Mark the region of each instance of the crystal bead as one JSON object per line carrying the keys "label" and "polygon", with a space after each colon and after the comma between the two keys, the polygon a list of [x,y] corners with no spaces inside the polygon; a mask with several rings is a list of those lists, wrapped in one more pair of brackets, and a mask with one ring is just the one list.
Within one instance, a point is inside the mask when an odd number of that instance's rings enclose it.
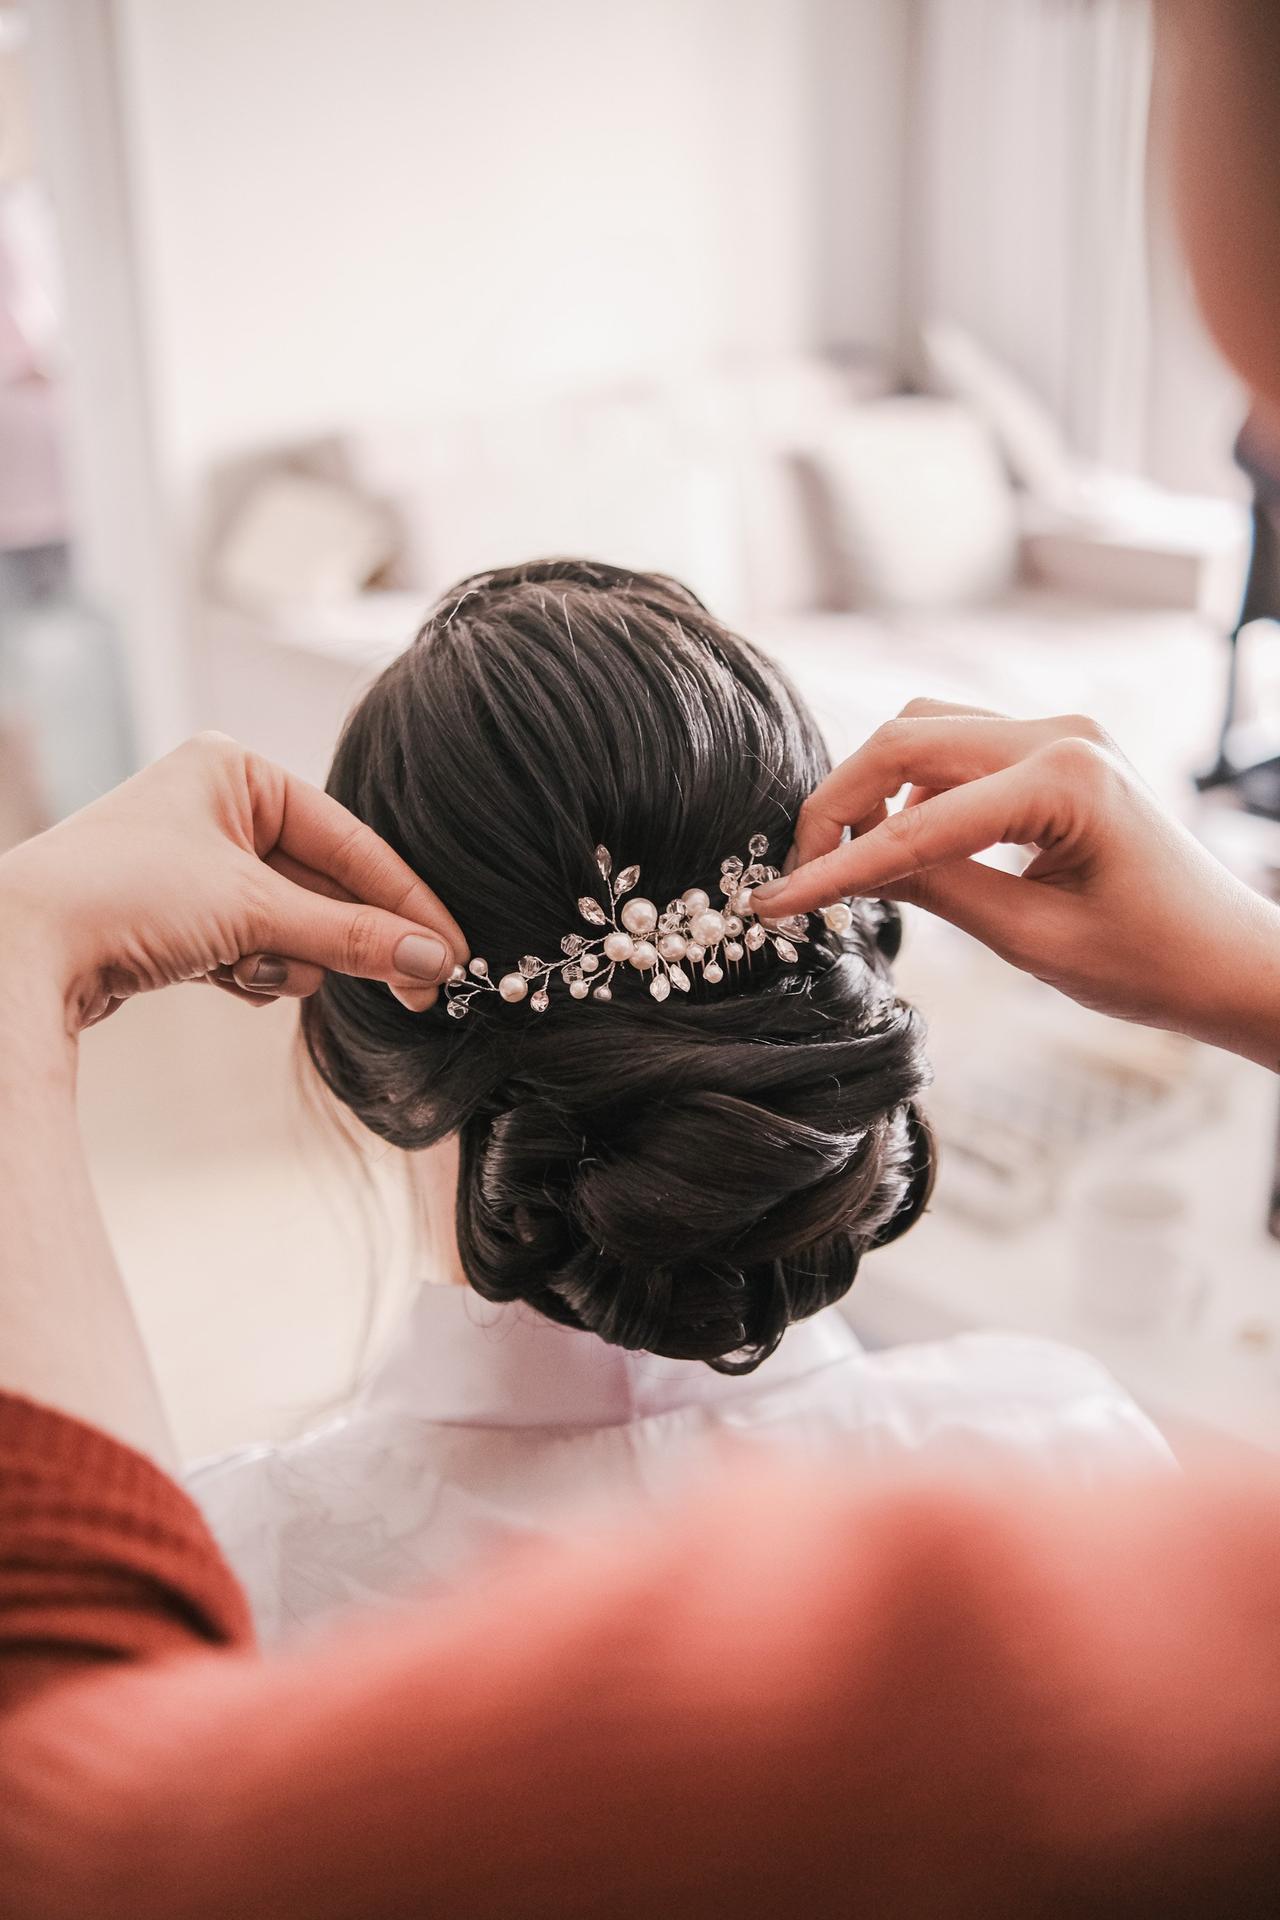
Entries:
{"label": "crystal bead", "polygon": [[798,959],[798,950],[787,938],[777,937],[774,943],[776,952],[783,961],[789,963],[795,963]]}
{"label": "crystal bead", "polygon": [[544,990],[539,990],[531,996],[530,1003],[531,1009],[537,1013],[542,1013],[547,1010],[549,1003],[549,994]]}
{"label": "crystal bead", "polygon": [[520,973],[526,978],[532,978],[544,970],[544,964],[538,956],[527,954],[520,958],[518,965]]}
{"label": "crystal bead", "polygon": [[808,936],[808,916],[803,914],[793,914],[770,923],[775,931],[795,940],[806,940]]}
{"label": "crystal bead", "polygon": [[743,872],[742,879],[743,885],[748,888],[764,884],[771,871],[758,863],[750,866]]}
{"label": "crystal bead", "polygon": [[560,943],[562,953],[571,958],[576,958],[582,951],[586,943],[584,937],[575,933],[571,933],[564,936]]}
{"label": "crystal bead", "polygon": [[478,957],[472,959],[469,964],[470,972],[475,976],[482,979],[488,978],[489,966],[487,960]]}
{"label": "crystal bead", "polygon": [[582,896],[578,902],[579,910],[583,918],[593,925],[604,926],[609,924],[608,916],[598,902],[590,896]]}
{"label": "crystal bead", "polygon": [[613,894],[616,899],[633,890],[639,882],[640,874],[640,868],[638,864],[633,864],[623,869],[618,873],[613,882]]}
{"label": "crystal bead", "polygon": [[574,963],[566,965],[561,968],[561,973],[564,980],[570,984],[581,980],[583,972],[582,965]]}
{"label": "crystal bead", "polygon": [[682,911],[674,911],[669,908],[658,919],[658,931],[662,934],[672,934],[681,932],[684,917]]}
{"label": "crystal bead", "polygon": [[741,961],[744,956],[744,947],[740,942],[731,940],[726,943],[724,949],[725,958],[729,961],[735,963]]}
{"label": "crystal bead", "polygon": [[752,836],[748,844],[749,853],[756,859],[760,859],[767,853],[769,844],[768,837],[762,833],[758,833]]}
{"label": "crystal bead", "polygon": [[465,1017],[469,1010],[468,1002],[461,998],[453,998],[448,1003],[448,1012],[451,1017],[458,1019]]}
{"label": "crystal bead", "polygon": [[669,975],[671,982],[679,991],[687,993],[691,985],[689,977],[680,966],[672,966],[669,970]]}
{"label": "crystal bead", "polygon": [[743,862],[738,856],[730,856],[721,861],[721,870],[722,876],[739,876],[743,869]]}
{"label": "crystal bead", "polygon": [[602,845],[598,845],[595,849],[595,858],[597,866],[603,878],[608,879],[612,870],[612,858],[608,849]]}
{"label": "crystal bead", "polygon": [[671,990],[670,982],[664,974],[658,973],[651,982],[649,991],[652,997],[660,1003],[667,999]]}
{"label": "crystal bead", "polygon": [[612,992],[607,984],[602,984],[594,988],[593,995],[594,999],[603,1003],[611,1001],[612,997]]}
{"label": "crystal bead", "polygon": [[765,943],[767,937],[765,929],[756,922],[746,929],[744,938],[747,948],[752,951],[760,949]]}
{"label": "crystal bead", "polygon": [[703,974],[704,980],[711,984],[719,984],[723,978],[723,970],[717,963],[713,962],[704,967]]}
{"label": "crystal bead", "polygon": [[669,918],[678,924],[682,922],[686,912],[684,901],[679,897],[668,902],[663,917]]}

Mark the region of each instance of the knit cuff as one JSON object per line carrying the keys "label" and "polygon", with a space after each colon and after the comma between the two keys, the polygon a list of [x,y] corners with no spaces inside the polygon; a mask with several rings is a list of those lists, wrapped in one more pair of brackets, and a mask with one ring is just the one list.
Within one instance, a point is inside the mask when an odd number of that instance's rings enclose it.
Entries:
{"label": "knit cuff", "polygon": [[142,1659],[200,1644],[244,1645],[253,1639],[247,1602],[194,1503],[172,1480],[146,1458],[97,1429],[15,1395],[0,1393],[0,1658],[7,1648],[50,1655],[62,1652]]}

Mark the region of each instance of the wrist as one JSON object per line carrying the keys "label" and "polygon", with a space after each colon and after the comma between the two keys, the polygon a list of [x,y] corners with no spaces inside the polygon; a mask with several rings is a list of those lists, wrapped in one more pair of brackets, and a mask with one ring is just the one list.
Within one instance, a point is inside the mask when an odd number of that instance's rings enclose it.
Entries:
{"label": "wrist", "polygon": [[56,1030],[66,1037],[78,1030],[69,1010],[72,984],[66,947],[56,923],[40,903],[31,899],[21,887],[11,884],[4,862],[0,862],[0,1016],[10,1031],[21,1017],[34,1024],[37,1033]]}
{"label": "wrist", "polygon": [[1204,965],[1190,1031],[1198,1039],[1248,1058],[1273,1071],[1280,1071],[1280,908],[1241,885],[1241,912],[1227,923],[1219,950]]}

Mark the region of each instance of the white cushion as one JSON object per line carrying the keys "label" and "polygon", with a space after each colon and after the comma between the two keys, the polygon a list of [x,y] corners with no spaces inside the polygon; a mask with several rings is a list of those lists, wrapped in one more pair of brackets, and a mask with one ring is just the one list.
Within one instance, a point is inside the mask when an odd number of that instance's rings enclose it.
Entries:
{"label": "white cushion", "polygon": [[359,591],[387,564],[395,549],[395,530],[388,510],[353,489],[303,473],[277,469],[255,483],[238,509],[213,560],[213,583],[220,598],[249,608],[264,609],[287,604],[312,604],[343,599]]}
{"label": "white cushion", "polygon": [[1044,500],[1055,500],[1070,493],[1076,482],[1078,464],[1070,453],[1053,414],[1022,380],[992,355],[967,331],[950,323],[934,321],[922,329],[921,342],[929,383],[934,392],[965,404],[991,429],[1015,483]]}
{"label": "white cushion", "polygon": [[827,532],[831,602],[837,606],[897,608],[932,607],[976,601],[1001,593],[1014,576],[1017,559],[1016,507],[1005,471],[989,432],[965,407],[918,396],[897,396],[841,411],[808,458],[814,484],[814,507]]}

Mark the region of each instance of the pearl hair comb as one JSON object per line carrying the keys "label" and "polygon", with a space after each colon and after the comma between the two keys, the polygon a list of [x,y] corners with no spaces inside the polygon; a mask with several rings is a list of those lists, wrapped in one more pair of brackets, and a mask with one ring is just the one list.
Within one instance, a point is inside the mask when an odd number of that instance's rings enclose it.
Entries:
{"label": "pearl hair comb", "polygon": [[[797,943],[808,939],[809,914],[797,914],[776,920],[757,917],[751,903],[752,889],[778,877],[778,869],[760,863],[768,848],[767,836],[758,833],[749,840],[749,863],[734,855],[721,861],[722,908],[713,907],[705,890],[691,887],[660,911],[655,903],[634,893],[641,877],[639,865],[626,866],[614,876],[612,858],[605,846],[595,848],[595,858],[608,899],[607,908],[589,894],[577,901],[583,920],[601,933],[567,933],[560,942],[562,958],[549,962],[534,954],[524,954],[515,970],[494,979],[487,959],[477,957],[455,969],[444,991],[448,1012],[453,1018],[464,1018],[476,996],[492,991],[511,1004],[527,1000],[534,1013],[548,1010],[552,975],[560,976],[572,1000],[612,1001],[614,975],[625,966],[648,978],[648,992],[658,1002],[666,1001],[673,989],[687,994],[692,984],[689,968],[699,968],[703,981],[714,986],[723,980],[725,964],[735,968],[769,945],[788,964],[799,959]],[[845,932],[853,920],[850,906],[841,902],[820,910],[824,924],[833,932]]]}

